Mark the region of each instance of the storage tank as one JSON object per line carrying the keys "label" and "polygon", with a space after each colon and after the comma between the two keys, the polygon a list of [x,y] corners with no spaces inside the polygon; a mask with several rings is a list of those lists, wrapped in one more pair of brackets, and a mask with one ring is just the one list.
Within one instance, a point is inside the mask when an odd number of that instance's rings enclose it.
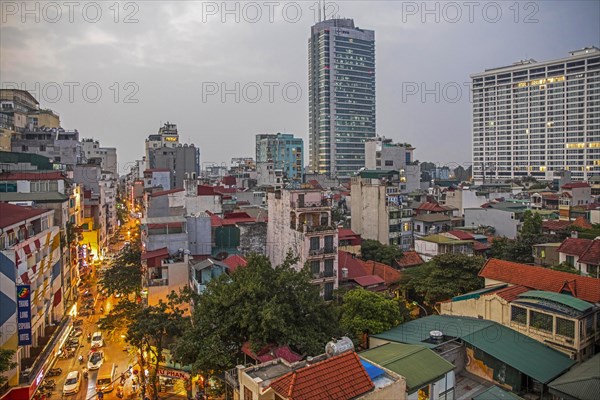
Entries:
{"label": "storage tank", "polygon": [[338,355],[347,351],[354,351],[354,346],[352,340],[345,336],[339,339],[331,341],[327,343],[325,351],[328,357],[332,357]]}

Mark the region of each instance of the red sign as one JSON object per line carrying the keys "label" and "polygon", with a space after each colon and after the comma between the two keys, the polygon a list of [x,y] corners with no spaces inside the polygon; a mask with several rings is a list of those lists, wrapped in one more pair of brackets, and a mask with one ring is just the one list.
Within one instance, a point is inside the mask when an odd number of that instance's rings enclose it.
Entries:
{"label": "red sign", "polygon": [[157,371],[157,375],[165,376],[167,377],[181,379],[188,380],[190,379],[190,375],[188,372],[163,368],[158,368]]}

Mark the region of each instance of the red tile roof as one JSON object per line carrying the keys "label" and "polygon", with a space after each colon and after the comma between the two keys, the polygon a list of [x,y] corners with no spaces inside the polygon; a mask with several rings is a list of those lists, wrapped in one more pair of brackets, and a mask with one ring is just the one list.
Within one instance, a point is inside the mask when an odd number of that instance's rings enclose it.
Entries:
{"label": "red tile roof", "polygon": [[175,188],[177,189],[172,189],[163,191],[155,192],[151,194],[150,193],[150,197],[156,197],[170,194],[175,193],[182,192],[185,190],[181,188]]}
{"label": "red tile roof", "polygon": [[291,372],[273,381],[270,386],[274,391],[287,400],[349,400],[364,394],[374,389],[374,385],[361,363],[355,352],[347,352]]}
{"label": "red tile roof", "polygon": [[312,187],[310,188],[317,189],[322,189],[322,187],[317,180],[308,180],[308,182],[307,183]]}
{"label": "red tile roof", "polygon": [[401,268],[405,268],[417,266],[423,264],[424,262],[420,256],[416,251],[405,251],[400,259],[396,260],[396,264]]}
{"label": "red tile roof", "polygon": [[367,287],[369,286],[385,284],[385,282],[381,277],[374,275],[364,275],[366,276],[356,277],[352,279],[362,287]]}
{"label": "red tile roof", "polygon": [[575,256],[582,256],[592,243],[592,240],[587,239],[573,238],[566,238],[558,248],[557,252]]}
{"label": "red tile roof", "polygon": [[450,209],[445,207],[438,205],[440,204],[429,202],[425,202],[420,205],[415,209],[418,211],[441,212],[444,212],[449,210]]}
{"label": "red tile roof", "polygon": [[298,354],[293,351],[286,345],[276,347],[275,345],[268,345],[262,348],[258,353],[254,353],[251,349],[250,342],[245,342],[241,348],[242,352],[258,362],[262,363],[273,360],[277,358],[281,358],[290,363],[293,363],[301,360],[302,356]]}
{"label": "red tile roof", "polygon": [[41,209],[22,206],[15,205],[6,203],[0,203],[0,228],[4,228],[18,223],[45,213],[52,210],[46,209]]}
{"label": "red tile roof", "polygon": [[594,265],[600,265],[600,239],[592,240],[592,243],[584,253],[580,257],[578,262],[583,263]]}
{"label": "red tile roof", "polygon": [[524,286],[517,285],[513,286],[509,286],[489,294],[495,294],[502,298],[508,302],[515,300],[519,295],[530,290],[530,289]]}
{"label": "red tile roof", "polygon": [[476,251],[483,251],[487,250],[491,248],[490,244],[483,243],[476,241],[474,241],[473,244],[473,250]]}
{"label": "red tile roof", "polygon": [[451,235],[455,237],[459,240],[472,240],[474,239],[473,235],[467,232],[459,230],[453,230],[446,232],[446,233]]}
{"label": "red tile roof", "polygon": [[573,182],[571,183],[567,183],[560,188],[565,189],[582,188],[587,187],[591,187],[588,183],[584,182]]}
{"label": "red tile roof", "polygon": [[222,181],[223,184],[229,186],[235,186],[236,184],[236,180],[235,176],[226,175],[228,176],[224,176],[221,181]]}
{"label": "red tile roof", "polygon": [[386,285],[389,285],[397,283],[402,279],[402,273],[394,268],[388,265],[374,261],[367,261],[363,264],[367,267],[367,272],[371,274],[371,275],[375,275],[383,279]]}
{"label": "red tile roof", "polygon": [[243,257],[239,255],[235,254],[229,256],[225,259],[222,262],[228,266],[231,272],[235,271],[238,267],[245,267],[247,264],[247,260]]}
{"label": "red tile roof", "polygon": [[570,222],[572,221],[556,220],[546,220],[541,223],[543,224],[542,225],[543,229],[551,231],[557,231],[564,230],[573,223]]}
{"label": "red tile roof", "polygon": [[66,178],[61,171],[33,171],[29,172],[14,172],[0,173],[0,180],[8,181],[15,180],[25,180],[29,181],[42,180],[62,180]]}
{"label": "red tile roof", "polygon": [[517,263],[491,258],[485,264],[479,274],[481,277],[515,285],[521,285],[531,289],[549,291],[557,293],[570,293],[575,297],[593,303],[600,303],[600,279],[585,277],[565,272],[552,270],[547,268]]}
{"label": "red tile roof", "polygon": [[164,248],[142,253],[141,258],[143,260],[160,257],[165,257],[169,255],[168,247],[164,247]]}
{"label": "red tile roof", "polygon": [[342,273],[342,268],[348,268],[348,279],[353,279],[353,278],[362,276],[369,275],[363,261],[357,258],[353,258],[352,254],[344,251],[338,251],[338,277],[340,280],[343,278]]}
{"label": "red tile roof", "polygon": [[357,234],[350,229],[342,228],[338,228],[338,239],[340,240],[345,239],[349,239],[357,236],[359,237],[361,236]]}
{"label": "red tile roof", "polygon": [[198,185],[197,190],[197,194],[198,196],[215,195],[220,194],[215,192],[215,187],[207,185]]}

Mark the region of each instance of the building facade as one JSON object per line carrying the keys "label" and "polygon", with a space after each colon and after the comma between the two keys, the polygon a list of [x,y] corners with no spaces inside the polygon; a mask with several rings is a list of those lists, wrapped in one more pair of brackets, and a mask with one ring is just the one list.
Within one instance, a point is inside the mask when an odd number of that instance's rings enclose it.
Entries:
{"label": "building facade", "polygon": [[260,134],[256,135],[256,163],[273,163],[273,168],[277,170],[282,170],[285,178],[291,181],[302,181],[303,175],[303,157],[304,151],[303,140],[300,138],[296,138],[291,134],[276,133],[278,134]]}
{"label": "building facade", "polygon": [[312,27],[309,42],[309,169],[311,173],[327,174],[332,177],[348,177],[364,166],[364,142],[376,134],[375,111],[375,31],[356,28],[352,19],[332,19],[319,22]]}
{"label": "building facade", "polygon": [[332,221],[331,199],[325,198],[320,190],[298,189],[300,190],[282,190],[268,194],[267,254],[274,266],[281,265],[284,261],[289,251],[295,256],[299,257],[299,261],[293,266],[297,271],[309,264],[313,277],[312,283],[320,287],[322,296],[327,300],[333,299],[333,290],[338,288],[338,232]]}
{"label": "building facade", "polygon": [[413,156],[414,147],[406,143],[392,143],[392,140],[384,137],[375,137],[377,138],[368,139],[365,144],[365,168],[371,170],[398,171],[400,180],[399,189],[404,193],[415,191],[420,188],[420,179],[421,173],[419,163],[414,161]]}
{"label": "building facade", "polygon": [[400,195],[398,171],[362,170],[359,175],[351,178],[351,230],[365,239],[376,240],[385,245],[397,245],[404,250],[409,250],[413,245],[413,210],[407,204]]}
{"label": "building facade", "polygon": [[100,158],[102,169],[111,172],[114,177],[118,177],[118,168],[116,147],[101,147],[99,141],[91,139],[82,139],[82,149],[83,157],[88,160],[92,158]]}
{"label": "building facade", "polygon": [[473,174],[476,183],[488,180],[502,180],[526,176],[531,176],[544,179],[552,177],[554,171],[569,170],[574,180],[586,180],[600,171],[600,50],[594,47],[571,52],[567,58],[542,62],[531,60],[521,61],[510,66],[492,69],[472,75],[473,109]]}

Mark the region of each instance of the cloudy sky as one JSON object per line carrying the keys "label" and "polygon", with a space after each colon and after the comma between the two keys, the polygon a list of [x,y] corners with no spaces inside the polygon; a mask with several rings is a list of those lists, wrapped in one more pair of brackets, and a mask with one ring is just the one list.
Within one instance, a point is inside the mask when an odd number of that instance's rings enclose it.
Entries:
{"label": "cloudy sky", "polygon": [[[64,129],[78,129],[82,136],[96,138],[105,146],[117,146],[121,171],[144,154],[144,138],[168,121],[178,124],[181,142],[193,143],[200,147],[202,163],[229,164],[232,157],[254,157],[254,136],[258,133],[289,132],[308,139],[307,44],[311,26],[319,19],[317,1],[200,2],[180,1],[78,2],[0,1],[0,80],[3,88],[17,86],[31,91],[44,107],[59,112]],[[353,18],[357,26],[376,31],[377,134],[416,145],[415,159],[468,166],[471,159],[471,133],[468,85],[470,74],[531,58],[540,61],[565,57],[571,50],[600,45],[600,1],[522,1],[478,2],[342,1],[326,3],[326,15]]]}

